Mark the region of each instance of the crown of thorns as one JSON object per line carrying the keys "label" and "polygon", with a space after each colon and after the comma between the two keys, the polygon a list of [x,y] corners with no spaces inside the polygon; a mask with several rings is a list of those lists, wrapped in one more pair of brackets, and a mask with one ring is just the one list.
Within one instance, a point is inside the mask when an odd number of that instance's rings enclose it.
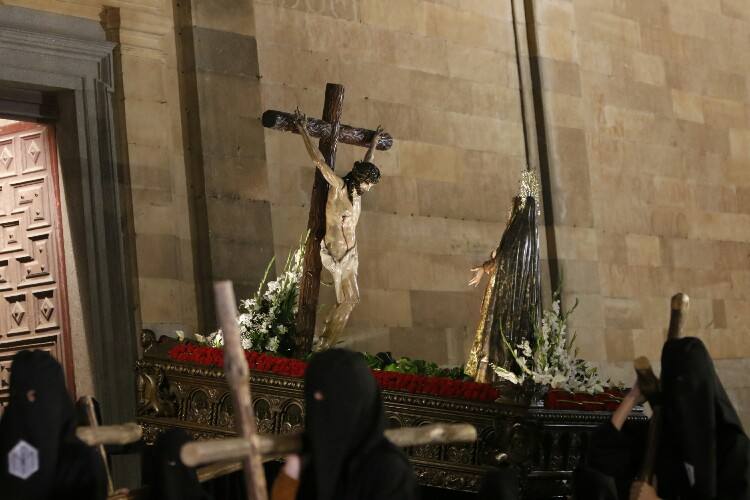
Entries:
{"label": "crown of thorns", "polygon": [[381,176],[380,171],[377,166],[372,163],[363,161],[356,161],[353,166],[352,170],[346,175],[357,184],[368,183],[373,184],[377,184]]}
{"label": "crown of thorns", "polygon": [[377,184],[381,176],[380,171],[377,166],[372,163],[363,161],[356,161],[353,166],[352,170],[347,174],[343,178],[350,196],[351,197],[355,191],[360,195],[362,194],[361,185],[366,183],[373,184]]}

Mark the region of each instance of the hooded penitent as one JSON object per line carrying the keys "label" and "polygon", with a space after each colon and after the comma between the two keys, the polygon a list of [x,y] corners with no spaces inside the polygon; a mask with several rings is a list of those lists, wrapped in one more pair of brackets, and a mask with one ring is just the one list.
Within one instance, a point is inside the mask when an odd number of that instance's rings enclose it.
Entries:
{"label": "hooded penitent", "polygon": [[20,351],[14,356],[11,368],[10,389],[10,400],[0,420],[0,490],[3,500],[38,500],[50,498],[102,499],[106,497],[106,477],[100,455],[92,448],[85,445],[75,435],[75,409],[66,388],[62,367],[47,351]]}
{"label": "hooded penitent", "polygon": [[619,432],[610,420],[596,429],[590,436],[588,449],[582,457],[574,475],[575,498],[581,500],[628,500],[631,485],[637,474],[644,455],[647,426],[643,423],[627,422]]}
{"label": "hooded penitent", "polygon": [[373,375],[360,354],[340,349],[332,349],[316,355],[307,368],[305,378],[305,450],[298,498],[321,500],[406,500],[415,498],[416,484],[410,465],[402,452],[384,437],[385,420],[380,393]]}
{"label": "hooded penitent", "polygon": [[489,469],[482,480],[479,491],[477,495],[477,500],[520,500],[519,471],[515,466],[509,465],[504,465],[499,467]]}
{"label": "hooded penitent", "polygon": [[149,482],[149,498],[155,500],[206,500],[210,498],[203,490],[197,476],[195,469],[188,467],[181,462],[180,452],[183,445],[191,441],[190,437],[181,429],[171,429],[160,435],[155,442],[153,452],[153,460],[148,469],[152,477]]}
{"label": "hooded penitent", "polygon": [[576,500],[619,500],[628,496],[629,482],[623,494],[619,494],[617,483],[614,477],[603,473],[596,469],[591,468],[585,465],[580,465],[574,472],[573,481]]}
{"label": "hooded penitent", "polygon": [[660,464],[662,469],[662,479],[671,478],[659,481],[659,494],[665,498],[747,500],[750,496],[750,444],[739,419],[715,371],[713,363],[704,345],[698,338],[688,338],[667,341],[662,352],[661,386],[663,393],[662,416],[663,420]]}
{"label": "hooded penitent", "polygon": [[[666,500],[750,500],[750,443],[716,373],[711,358],[700,339],[689,337],[666,341],[662,353],[661,384],[662,397],[656,475],[659,498]],[[630,485],[635,479],[645,452],[645,429],[626,423],[622,430],[618,432],[610,422],[600,427],[591,437],[589,450],[577,473],[577,490],[581,499],[627,498]],[[616,485],[617,494],[612,497],[612,485]]]}

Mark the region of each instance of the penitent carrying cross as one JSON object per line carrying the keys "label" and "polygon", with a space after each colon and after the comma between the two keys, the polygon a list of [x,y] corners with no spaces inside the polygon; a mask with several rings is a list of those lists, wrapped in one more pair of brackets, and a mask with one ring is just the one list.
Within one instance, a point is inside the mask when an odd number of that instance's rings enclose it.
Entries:
{"label": "penitent carrying cross", "polygon": [[[271,110],[264,112],[262,119],[264,127],[301,134],[309,153],[317,167],[312,191],[308,223],[309,237],[306,243],[299,293],[299,307],[296,324],[295,352],[299,355],[312,351],[322,264],[330,271],[334,279],[337,305],[327,319],[326,326],[316,349],[323,349],[334,345],[359,297],[356,279],[358,261],[354,231],[361,209],[360,194],[378,181],[379,171],[371,162],[375,149],[388,150],[393,144],[393,138],[381,129],[371,130],[340,124],[343,106],[344,86],[328,83],[326,89],[322,120],[306,118],[299,113],[288,113]],[[356,162],[352,171],[342,178],[333,173],[338,142],[368,148],[364,161]],[[320,138],[317,151],[311,144],[310,137]]]}

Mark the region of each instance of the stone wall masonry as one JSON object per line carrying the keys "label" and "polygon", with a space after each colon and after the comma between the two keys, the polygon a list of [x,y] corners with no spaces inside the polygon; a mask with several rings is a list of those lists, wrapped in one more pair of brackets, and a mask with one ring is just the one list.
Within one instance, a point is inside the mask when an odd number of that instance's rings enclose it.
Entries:
{"label": "stone wall masonry", "polygon": [[[657,361],[667,327],[669,295],[681,290],[692,297],[686,332],[704,339],[745,422],[750,416],[747,382],[737,374],[750,355],[748,337],[749,302],[745,291],[750,260],[746,196],[750,150],[750,111],[749,62],[745,48],[750,37],[747,2],[713,1],[704,2],[552,0],[534,1],[545,116],[552,140],[550,161],[557,255],[565,271],[565,296],[568,303],[576,298],[592,303],[583,310],[587,316],[603,317],[602,325],[576,314],[573,318],[582,350],[609,374],[626,377],[632,356],[645,355]],[[562,114],[566,127],[578,133],[560,134]],[[557,153],[560,149],[573,151],[566,159]]]}
{"label": "stone wall masonry", "polygon": [[213,306],[212,282],[216,280],[232,280],[238,297],[246,297],[255,290],[274,251],[269,185],[262,127],[258,119],[261,112],[261,90],[259,84],[258,49],[255,34],[255,14],[252,1],[234,2],[230,7],[196,1],[178,5],[174,13],[181,28],[179,38],[181,43],[183,98],[188,114],[187,135],[192,155],[188,171],[191,186],[192,216],[195,227],[195,263],[198,275],[198,306],[203,313],[199,328],[205,333],[216,328]]}
{"label": "stone wall masonry", "polygon": [[[160,2],[149,2],[138,7],[130,4],[120,6],[124,107],[133,209],[138,269],[140,316],[143,326],[161,333],[172,333],[176,330],[193,331],[197,326],[192,246],[183,147],[175,47],[171,7]],[[59,7],[65,3],[55,2]],[[155,121],[155,116],[164,117]]]}

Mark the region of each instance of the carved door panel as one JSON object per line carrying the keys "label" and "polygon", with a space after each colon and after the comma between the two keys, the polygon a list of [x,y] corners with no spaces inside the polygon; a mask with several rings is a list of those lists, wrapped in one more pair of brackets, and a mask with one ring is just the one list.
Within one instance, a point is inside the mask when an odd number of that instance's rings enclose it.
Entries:
{"label": "carved door panel", "polygon": [[19,350],[32,348],[50,351],[65,366],[69,385],[72,390],[72,363],[66,330],[67,322],[65,292],[64,265],[62,258],[61,220],[55,147],[52,128],[38,124],[17,122],[0,128],[0,405],[7,404],[11,358]]}

